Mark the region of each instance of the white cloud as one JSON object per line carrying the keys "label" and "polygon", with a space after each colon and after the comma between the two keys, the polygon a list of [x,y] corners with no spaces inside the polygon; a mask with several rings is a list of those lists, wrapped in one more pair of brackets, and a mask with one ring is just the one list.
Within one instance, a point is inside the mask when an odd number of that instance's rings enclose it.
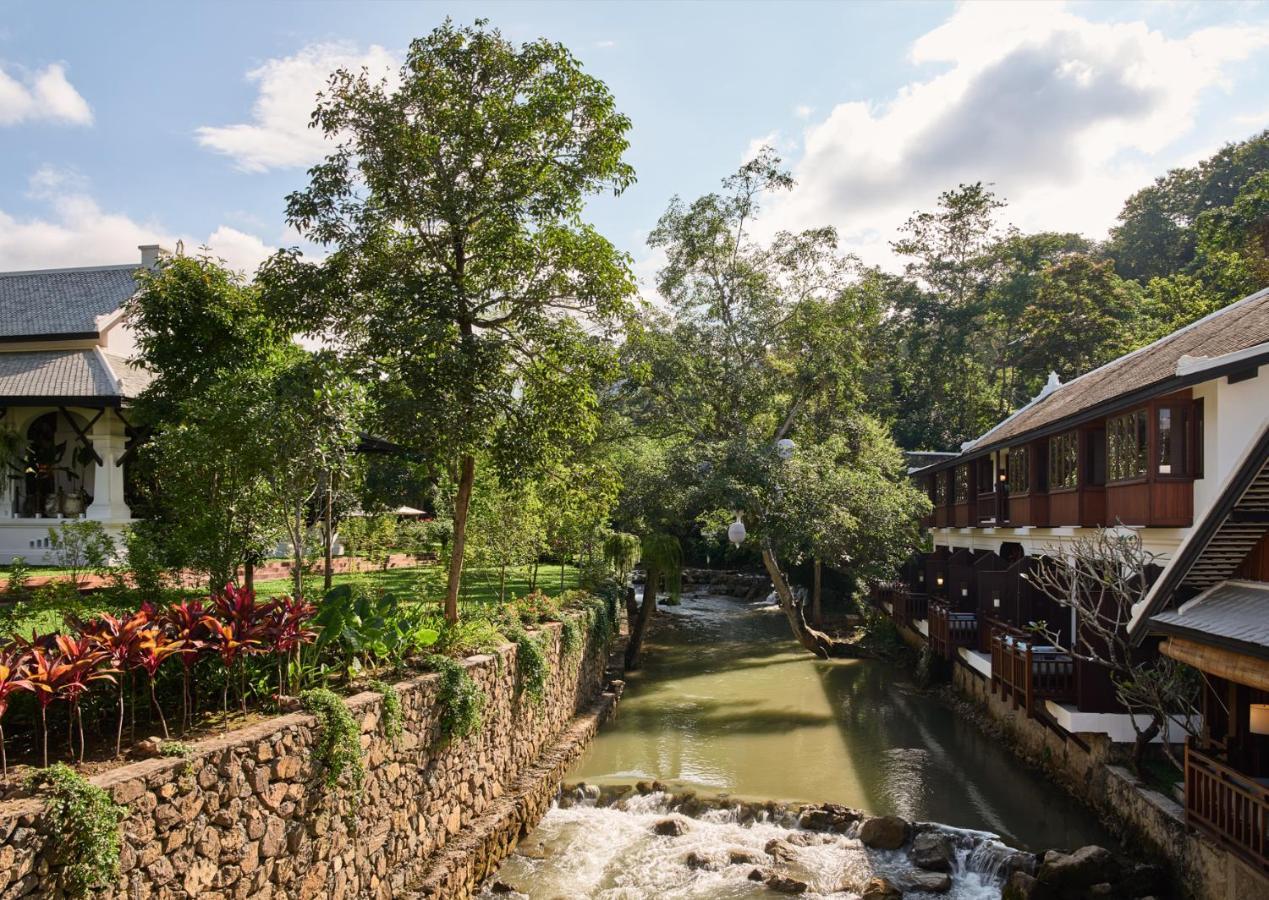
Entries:
{"label": "white cloud", "polygon": [[219,126],[204,126],[197,129],[198,139],[203,146],[233,158],[240,169],[250,172],[262,172],[270,169],[307,166],[321,159],[331,148],[320,131],[309,127],[317,96],[326,86],[329,75],[340,67],[356,71],[364,67],[374,76],[394,77],[400,60],[384,47],[373,45],[363,52],[345,43],[323,43],[306,46],[294,55],[270,60],[247,74],[247,79],[258,84],[258,94],[252,108],[251,122]]}
{"label": "white cloud", "polygon": [[794,107],[794,115],[800,119],[809,119],[814,112],[814,107],[804,104],[800,104]]}
{"label": "white cloud", "polygon": [[609,49],[617,47],[617,41],[609,39],[601,40],[595,42],[595,47],[602,49]]}
{"label": "white cloud", "polygon": [[93,120],[92,112],[87,102],[69,82],[63,65],[51,64],[42,70],[26,73],[9,74],[0,68],[0,126],[40,120],[79,125],[90,125]]}
{"label": "white cloud", "polygon": [[103,210],[87,191],[81,176],[44,166],[31,177],[28,195],[41,201],[47,208],[39,215],[22,219],[0,208],[0,271],[140,262],[138,245],[159,243],[173,249],[177,240],[182,240],[188,253],[204,245],[235,269],[252,272],[274,249],[256,236],[222,225],[205,238],[175,232],[154,221],[138,221],[125,214]]}
{"label": "white cloud", "polygon": [[1171,39],[1143,23],[1094,23],[1057,4],[966,4],[912,45],[911,62],[942,70],[929,78],[908,83],[886,102],[845,101],[804,131],[804,153],[793,168],[798,188],[773,203],[764,222],[771,229],[833,224],[841,230],[848,245],[872,262],[891,262],[887,242],[913,209],[932,207],[939,192],[964,182],[985,181],[1010,202],[1009,218],[1024,228],[1071,229],[1098,236],[1107,232],[1127,195],[1163,169],[1167,149],[1192,130],[1201,94],[1211,88],[1228,88],[1226,69],[1269,43],[1269,28],[1240,26],[1209,28]]}

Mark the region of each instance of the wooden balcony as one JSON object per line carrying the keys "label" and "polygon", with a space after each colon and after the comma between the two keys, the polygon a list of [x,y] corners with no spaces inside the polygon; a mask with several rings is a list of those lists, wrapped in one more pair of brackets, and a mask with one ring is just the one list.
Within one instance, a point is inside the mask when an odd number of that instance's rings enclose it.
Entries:
{"label": "wooden balcony", "polygon": [[1187,479],[1142,481],[1127,483],[1112,483],[1106,487],[1106,523],[1119,523],[1129,526],[1160,527],[1190,527],[1193,519],[1193,482]]}
{"label": "wooden balcony", "polygon": [[951,511],[949,507],[945,505],[935,506],[933,513],[934,523],[935,527],[946,527],[950,524],[951,518]]}
{"label": "wooden balcony", "polygon": [[1103,487],[1085,486],[1077,489],[1068,489],[1050,492],[1048,500],[1048,525],[1056,527],[1063,526],[1096,527],[1106,525],[1106,495]]}
{"label": "wooden balcony", "polygon": [[955,504],[952,508],[952,517],[951,524],[956,527],[968,527],[973,524],[971,512],[972,503],[966,502]]}
{"label": "wooden balcony", "polygon": [[934,598],[929,601],[929,642],[932,652],[948,660],[952,660],[958,647],[975,647],[977,643],[978,626],[976,613],[954,611],[945,600]]}
{"label": "wooden balcony", "polygon": [[1049,526],[1048,509],[1048,494],[1033,491],[1026,493],[1011,495],[1008,500],[1009,508],[1009,524],[1014,527],[1030,526],[1035,527],[1045,527]]}
{"label": "wooden balcony", "polygon": [[1023,708],[1028,717],[1032,717],[1036,708],[1042,701],[1050,699],[1059,702],[1075,702],[1078,695],[1077,675],[1075,662],[1071,656],[1012,632],[998,629],[992,638],[992,687],[1000,691],[1002,698],[1012,703],[1014,709]]}
{"label": "wooden balcony", "polygon": [[976,500],[976,524],[991,526],[1001,524],[1000,507],[997,494],[993,491],[978,494]]}
{"label": "wooden balcony", "polygon": [[1187,817],[1191,824],[1201,828],[1262,872],[1269,873],[1269,785],[1239,772],[1218,760],[1219,747],[1201,746],[1192,740],[1187,744],[1185,756],[1185,796]]}
{"label": "wooden balcony", "polygon": [[914,620],[927,618],[928,596],[922,592],[912,592],[903,583],[882,583],[872,586],[872,598],[874,606],[884,609],[885,602],[890,604],[892,618],[896,623],[911,627]]}

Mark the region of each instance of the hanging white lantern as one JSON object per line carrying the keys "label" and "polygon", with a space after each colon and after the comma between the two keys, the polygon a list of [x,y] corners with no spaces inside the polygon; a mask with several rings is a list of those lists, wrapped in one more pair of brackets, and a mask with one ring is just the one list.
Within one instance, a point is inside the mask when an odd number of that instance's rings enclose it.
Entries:
{"label": "hanging white lantern", "polygon": [[793,440],[787,438],[783,438],[776,442],[776,451],[778,456],[783,460],[788,460],[793,456],[796,445]]}
{"label": "hanging white lantern", "polygon": [[738,546],[743,542],[746,536],[746,529],[739,513],[737,513],[735,521],[729,525],[727,534],[729,541]]}

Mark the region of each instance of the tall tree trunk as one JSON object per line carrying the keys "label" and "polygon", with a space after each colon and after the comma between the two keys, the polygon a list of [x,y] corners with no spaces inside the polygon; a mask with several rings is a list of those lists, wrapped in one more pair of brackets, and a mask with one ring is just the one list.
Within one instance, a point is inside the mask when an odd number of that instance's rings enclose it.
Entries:
{"label": "tall tree trunk", "polygon": [[764,543],[762,550],[763,560],[784,613],[795,638],[807,650],[823,658],[857,658],[865,655],[852,644],[837,640],[826,634],[811,627],[806,621],[802,607],[795,599],[770,546]]}
{"label": "tall tree trunk", "polygon": [[255,564],[255,560],[254,556],[249,556],[244,563],[244,585],[247,590],[254,591]]}
{"label": "tall tree trunk", "polygon": [[821,561],[817,556],[813,563],[814,578],[813,583],[812,606],[812,619],[816,626],[823,626],[822,598],[822,566]]}
{"label": "tall tree trunk", "polygon": [[328,473],[325,480],[326,485],[324,513],[323,517],[324,531],[324,593],[328,593],[332,590],[333,572],[333,489],[332,476]]}
{"label": "tall tree trunk", "polygon": [[504,562],[500,568],[499,593],[500,603],[505,602],[506,565]]}
{"label": "tall tree trunk", "polygon": [[646,575],[643,600],[631,625],[625,656],[625,669],[630,672],[641,667],[641,647],[652,614],[656,606],[656,596],[661,575],[657,570],[649,568]]}
{"label": "tall tree trunk", "polygon": [[462,573],[468,513],[474,479],[474,457],[469,454],[462,456],[460,478],[454,507],[453,546],[449,568],[445,609],[446,620],[451,623],[458,622],[458,596]]}
{"label": "tall tree trunk", "polygon": [[297,504],[294,516],[294,528],[292,536],[293,544],[293,589],[295,598],[300,598],[303,593],[303,563],[304,557],[303,528],[303,504]]}

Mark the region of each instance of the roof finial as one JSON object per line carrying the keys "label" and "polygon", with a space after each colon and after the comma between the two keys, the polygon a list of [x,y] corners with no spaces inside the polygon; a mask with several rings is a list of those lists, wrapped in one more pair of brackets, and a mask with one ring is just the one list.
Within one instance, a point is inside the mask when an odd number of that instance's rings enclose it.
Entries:
{"label": "roof finial", "polygon": [[1035,399],[1039,400],[1049,395],[1062,385],[1061,379],[1056,371],[1050,371],[1047,382]]}

